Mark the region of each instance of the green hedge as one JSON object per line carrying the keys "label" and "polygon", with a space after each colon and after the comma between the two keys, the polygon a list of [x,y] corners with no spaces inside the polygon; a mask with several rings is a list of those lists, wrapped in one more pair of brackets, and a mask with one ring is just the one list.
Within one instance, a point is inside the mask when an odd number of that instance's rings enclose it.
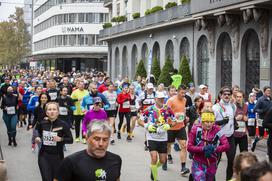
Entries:
{"label": "green hedge", "polygon": [[117,17],[113,17],[111,20],[111,22],[117,22]]}
{"label": "green hedge", "polygon": [[127,21],[127,17],[125,16],[116,16],[118,17],[113,17],[111,20],[111,22],[118,22],[118,23]]}
{"label": "green hedge", "polygon": [[191,2],[191,0],[181,0],[182,5],[183,4],[187,4]]}
{"label": "green hedge", "polygon": [[104,23],[103,26],[104,30],[106,28],[108,28],[112,27],[112,23]]}
{"label": "green hedge", "polygon": [[153,74],[155,78],[156,82],[158,82],[159,77],[161,73],[160,65],[159,60],[155,57],[152,62],[151,70],[151,74]]}
{"label": "green hedge", "polygon": [[145,15],[151,14],[156,12],[159,11],[163,10],[163,7],[161,6],[156,6],[150,9],[148,9],[145,11]]}
{"label": "green hedge", "polygon": [[165,64],[162,69],[161,73],[159,77],[158,84],[163,83],[167,88],[170,84],[171,86],[172,80],[170,74],[171,72],[172,74],[174,70],[172,61],[171,61],[170,57],[167,57],[166,62],[165,60]]}
{"label": "green hedge", "polygon": [[188,86],[189,83],[193,82],[191,74],[188,60],[186,56],[182,56],[180,65],[179,69],[179,73],[182,77],[182,83]]}
{"label": "green hedge", "polygon": [[133,19],[141,18],[140,17],[140,13],[138,12],[132,14]]}
{"label": "green hedge", "polygon": [[171,8],[172,7],[177,6],[177,3],[175,2],[169,2],[165,5],[165,9]]}

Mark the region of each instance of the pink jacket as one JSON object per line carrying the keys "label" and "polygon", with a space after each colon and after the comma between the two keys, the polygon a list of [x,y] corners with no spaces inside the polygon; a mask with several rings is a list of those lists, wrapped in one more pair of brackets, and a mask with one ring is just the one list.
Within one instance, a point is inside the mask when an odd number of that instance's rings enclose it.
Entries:
{"label": "pink jacket", "polygon": [[[194,126],[189,134],[189,139],[187,148],[188,152],[192,153],[193,157],[194,160],[198,162],[203,164],[208,165],[211,163],[216,163],[218,158],[218,153],[225,152],[229,150],[230,146],[227,139],[225,136],[226,135],[222,135],[218,132],[220,131],[220,127],[216,125],[213,125],[212,129],[207,131],[203,129],[201,124],[199,124]],[[215,151],[210,158],[206,158],[203,150],[204,146],[205,146],[210,143],[216,146]]]}

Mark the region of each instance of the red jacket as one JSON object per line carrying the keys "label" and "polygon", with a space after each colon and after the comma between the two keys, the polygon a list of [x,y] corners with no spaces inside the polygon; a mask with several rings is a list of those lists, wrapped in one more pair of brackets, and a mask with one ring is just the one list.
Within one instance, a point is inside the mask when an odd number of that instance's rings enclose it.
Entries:
{"label": "red jacket", "polygon": [[108,90],[108,88],[105,84],[104,82],[103,84],[102,84],[98,87],[98,91],[99,93],[103,93],[104,91]]}
{"label": "red jacket", "polygon": [[[131,98],[129,93],[125,93],[121,92],[117,97],[117,103],[120,104],[119,112],[128,112],[132,111],[130,109],[130,104]],[[122,107],[124,106],[125,108]]]}

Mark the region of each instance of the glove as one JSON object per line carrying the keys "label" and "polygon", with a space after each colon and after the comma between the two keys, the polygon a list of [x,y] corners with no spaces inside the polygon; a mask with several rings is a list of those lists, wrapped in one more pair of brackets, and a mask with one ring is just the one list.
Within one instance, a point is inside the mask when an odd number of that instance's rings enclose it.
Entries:
{"label": "glove", "polygon": [[210,158],[212,154],[213,154],[215,150],[215,146],[214,146],[210,144],[206,146],[203,148],[204,153],[206,158]]}
{"label": "glove", "polygon": [[162,127],[162,128],[164,131],[168,131],[170,129],[170,125],[168,124],[164,124]]}
{"label": "glove", "polygon": [[156,132],[157,128],[152,124],[151,123],[148,127],[148,131],[152,133]]}

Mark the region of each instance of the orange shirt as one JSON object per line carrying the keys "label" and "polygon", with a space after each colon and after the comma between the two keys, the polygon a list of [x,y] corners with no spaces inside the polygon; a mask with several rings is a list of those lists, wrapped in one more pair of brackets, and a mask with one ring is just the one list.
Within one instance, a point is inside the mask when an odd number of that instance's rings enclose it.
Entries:
{"label": "orange shirt", "polygon": [[[184,113],[184,117],[185,116],[185,112],[186,98],[184,98],[181,100],[179,99],[177,95],[174,96],[168,99],[167,104],[170,107],[174,114],[179,113]],[[178,130],[184,127],[184,122],[179,122],[181,123],[177,123],[175,126],[171,127],[170,131],[171,130]]]}

